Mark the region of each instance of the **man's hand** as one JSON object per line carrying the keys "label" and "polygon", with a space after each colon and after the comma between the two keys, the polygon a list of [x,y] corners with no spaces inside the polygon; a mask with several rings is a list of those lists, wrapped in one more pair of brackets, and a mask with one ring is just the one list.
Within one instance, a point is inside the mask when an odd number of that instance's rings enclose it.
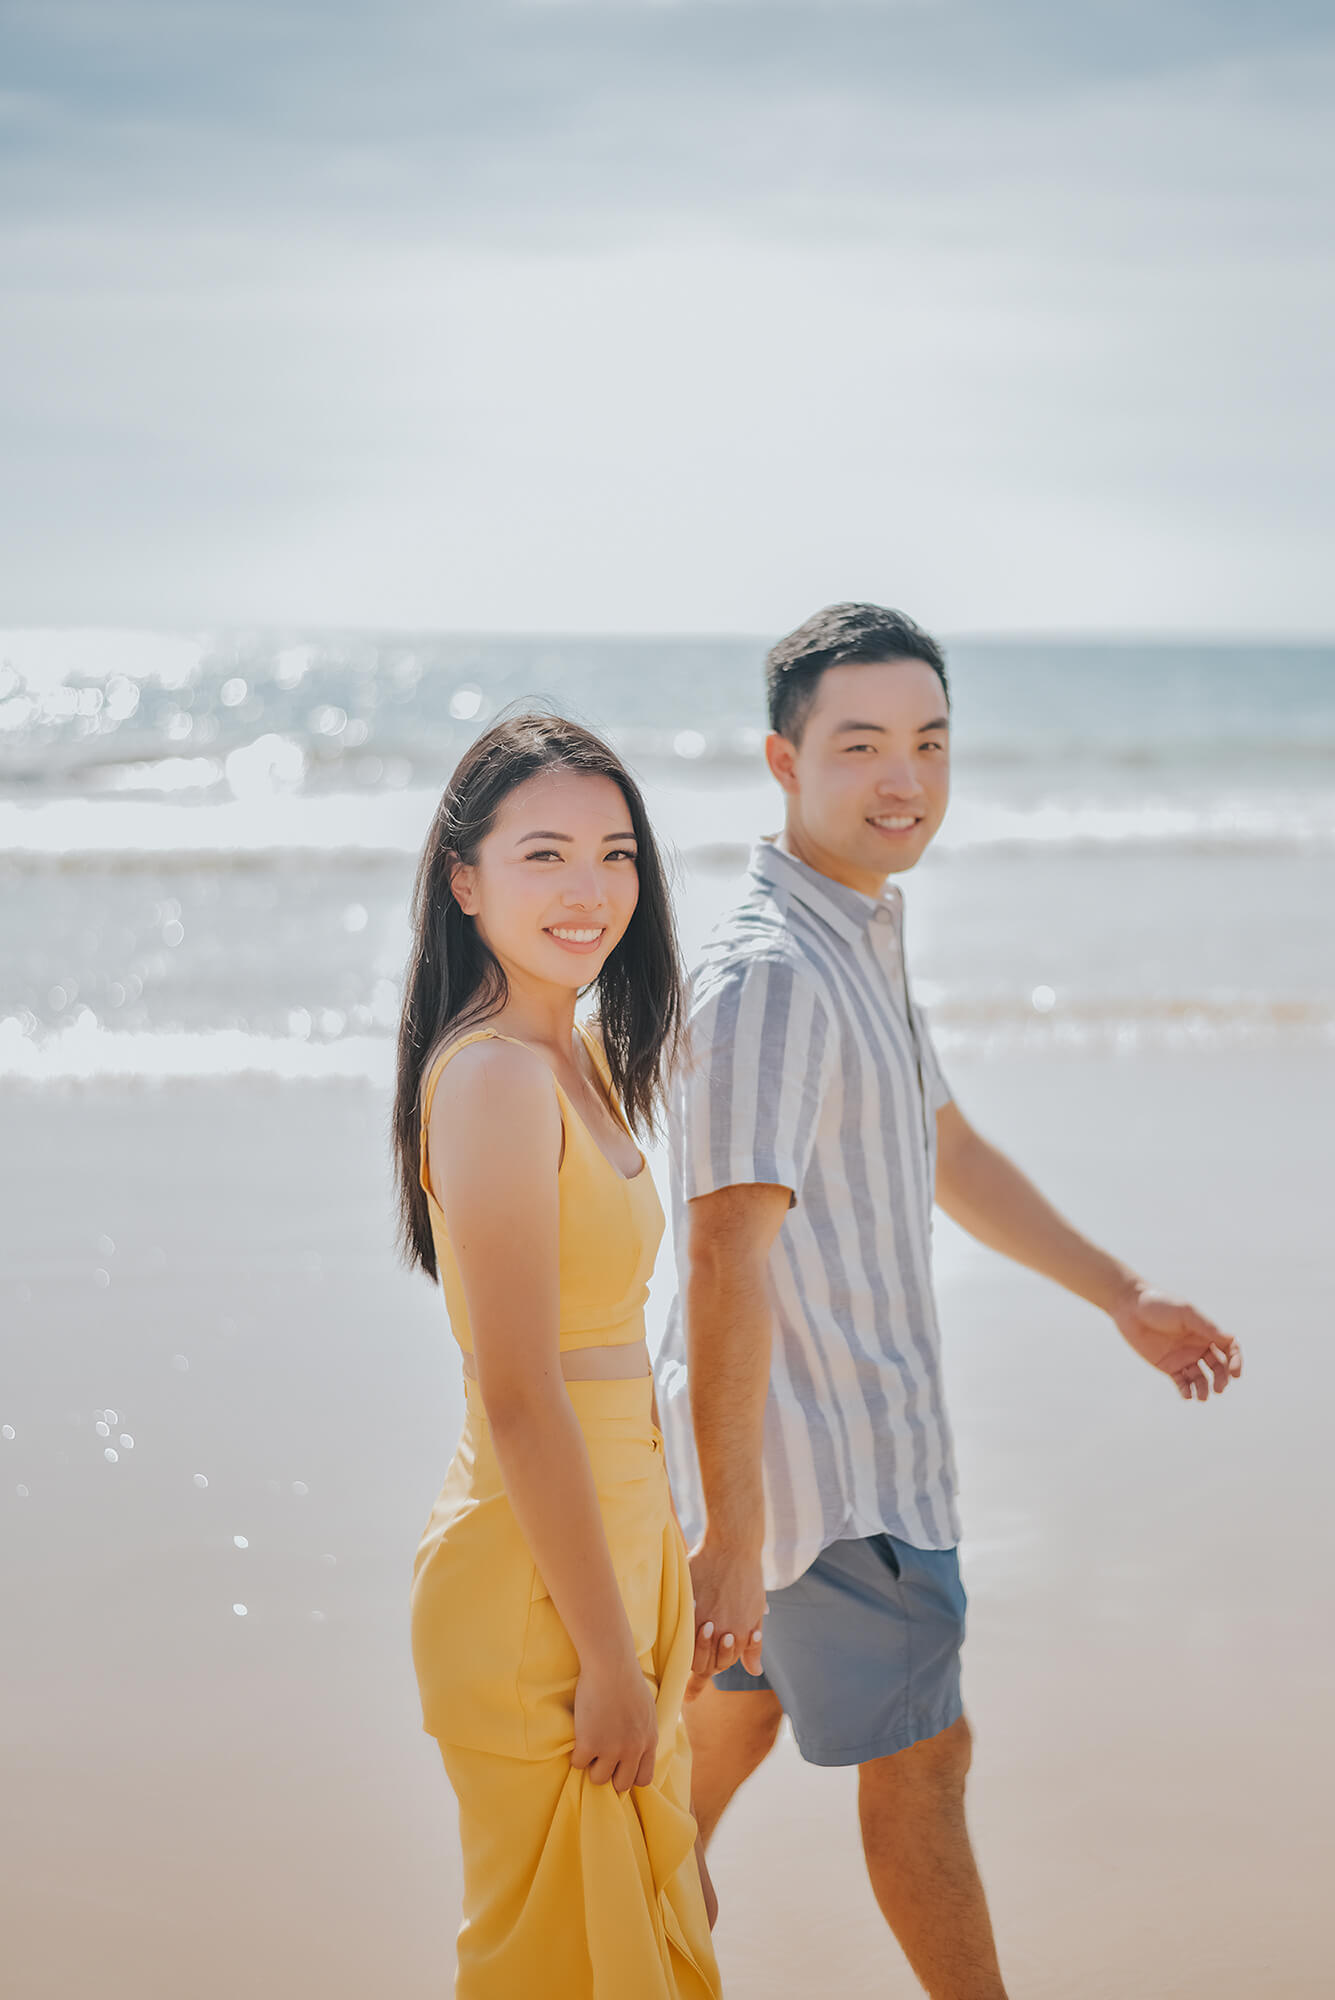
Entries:
{"label": "man's hand", "polygon": [[1110,1309],[1111,1316],[1129,1345],[1154,1367],[1172,1378],[1184,1400],[1206,1400],[1212,1384],[1217,1394],[1241,1373],[1242,1357],[1240,1345],[1187,1303],[1170,1297],[1135,1279],[1121,1301]]}
{"label": "man's hand", "polygon": [[738,1661],[755,1676],[761,1672],[763,1623],[766,1604],[760,1551],[745,1552],[713,1546],[707,1535],[692,1555],[690,1564],[695,1597],[696,1643],[685,1699],[695,1699],[714,1675]]}

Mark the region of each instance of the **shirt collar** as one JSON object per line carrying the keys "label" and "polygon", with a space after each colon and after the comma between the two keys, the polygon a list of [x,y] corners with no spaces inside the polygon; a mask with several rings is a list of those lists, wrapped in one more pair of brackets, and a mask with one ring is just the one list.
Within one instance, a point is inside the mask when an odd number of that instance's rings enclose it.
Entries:
{"label": "shirt collar", "polygon": [[880,897],[868,896],[817,871],[777,846],[774,838],[757,840],[750,858],[749,871],[750,877],[786,898],[802,904],[852,946],[860,942],[879,911],[888,910],[897,918],[899,910],[899,892],[891,887]]}

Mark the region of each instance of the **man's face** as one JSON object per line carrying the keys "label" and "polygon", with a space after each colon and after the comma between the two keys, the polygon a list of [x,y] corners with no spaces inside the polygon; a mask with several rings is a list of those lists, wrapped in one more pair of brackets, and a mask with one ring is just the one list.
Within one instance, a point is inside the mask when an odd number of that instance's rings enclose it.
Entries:
{"label": "man's face", "polygon": [[921,856],[943,820],[949,796],[949,711],[941,681],[926,661],[894,658],[883,663],[848,664],[829,669],[820,680],[797,747],[778,734],[767,738],[766,752],[770,768],[787,795],[789,836],[801,857],[825,873],[867,893],[877,893],[886,876],[911,868]]}

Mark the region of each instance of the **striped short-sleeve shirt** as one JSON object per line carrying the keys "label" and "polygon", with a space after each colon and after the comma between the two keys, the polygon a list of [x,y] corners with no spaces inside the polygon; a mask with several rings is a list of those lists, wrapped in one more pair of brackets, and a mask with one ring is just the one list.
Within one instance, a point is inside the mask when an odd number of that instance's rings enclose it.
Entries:
{"label": "striped short-sleeve shirt", "polygon": [[953,1547],[959,1538],[953,1446],[943,1401],[939,1332],[930,1273],[936,1110],[950,1099],[925,1020],[911,997],[904,964],[902,897],[893,885],[875,899],[827,878],[767,840],[752,855],[748,895],[717,927],[692,978],[689,1047],[674,1087],[670,1123],[670,1172],[679,1282],[657,1368],[660,1412],[674,1494],[688,1541],[704,1531],[704,1507],[691,1427],[683,1312],[687,1202],[730,1184],[771,1183],[791,1188],[794,1197],[769,1260],[773,1345],[764,1434],[765,1583],[777,1589],[798,1578],[830,1542],[887,1532],[926,1550]]}

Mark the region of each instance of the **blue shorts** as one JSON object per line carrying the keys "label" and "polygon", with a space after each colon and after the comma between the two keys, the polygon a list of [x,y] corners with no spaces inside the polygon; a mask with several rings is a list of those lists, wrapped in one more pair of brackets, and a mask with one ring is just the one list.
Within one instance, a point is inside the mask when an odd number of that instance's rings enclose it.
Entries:
{"label": "blue shorts", "polygon": [[763,1643],[763,1674],[753,1678],[738,1662],[713,1678],[715,1686],[726,1691],[771,1690],[778,1696],[804,1759],[816,1765],[841,1766],[872,1761],[942,1732],[961,1716],[960,1651],[964,1635],[966,1602],[955,1550],[922,1550],[885,1533],[830,1544],[802,1576],[783,1589],[769,1591]]}

